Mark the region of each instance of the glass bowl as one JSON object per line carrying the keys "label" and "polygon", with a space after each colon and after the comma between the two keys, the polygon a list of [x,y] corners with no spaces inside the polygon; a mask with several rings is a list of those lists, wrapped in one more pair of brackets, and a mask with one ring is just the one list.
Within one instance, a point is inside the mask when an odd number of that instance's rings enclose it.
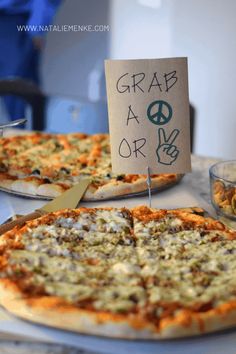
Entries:
{"label": "glass bowl", "polygon": [[209,172],[210,176],[210,180],[211,200],[214,207],[218,215],[229,219],[236,222],[236,160],[231,161],[224,161],[217,163],[210,168]]}

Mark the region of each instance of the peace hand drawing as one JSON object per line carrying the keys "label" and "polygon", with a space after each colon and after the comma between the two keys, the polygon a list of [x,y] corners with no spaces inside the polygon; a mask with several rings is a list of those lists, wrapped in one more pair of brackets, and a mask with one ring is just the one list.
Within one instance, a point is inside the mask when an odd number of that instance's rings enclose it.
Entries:
{"label": "peace hand drawing", "polygon": [[178,129],[174,129],[171,133],[169,137],[167,137],[163,128],[159,128],[158,131],[158,136],[159,144],[156,151],[158,162],[165,165],[171,165],[177,158],[179,154],[179,151],[175,145],[173,145],[173,144],[180,132]]}

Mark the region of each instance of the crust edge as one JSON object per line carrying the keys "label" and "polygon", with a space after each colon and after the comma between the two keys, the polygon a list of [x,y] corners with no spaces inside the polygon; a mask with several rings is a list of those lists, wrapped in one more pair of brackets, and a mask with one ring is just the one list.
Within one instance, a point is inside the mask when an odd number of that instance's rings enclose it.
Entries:
{"label": "crust edge", "polygon": [[[2,178],[0,180],[0,187],[4,188],[7,193],[8,189],[10,193],[18,192],[35,197],[40,197],[54,198],[62,194],[67,188],[63,187],[60,183],[52,183],[50,184],[41,182],[36,186],[34,182],[28,181],[23,178],[18,178],[17,180],[16,176],[3,177],[7,174],[2,174]],[[120,197],[128,195],[146,191],[146,182],[145,178],[139,178],[136,182],[130,183],[117,183],[117,184],[110,182],[96,189],[89,187],[82,198],[83,201],[97,201],[107,199],[111,199],[114,197]],[[182,179],[183,175],[177,173],[173,179],[167,180],[162,175],[158,177],[152,179],[152,188],[154,189],[158,188],[162,189],[166,187],[170,187],[178,183]],[[11,178],[16,178],[16,179],[12,180]]]}
{"label": "crust edge", "polygon": [[[59,309],[54,306],[48,306],[44,307],[40,302],[37,305],[37,299],[34,304],[30,305],[25,297],[24,298],[13,282],[8,281],[0,280],[0,300],[3,307],[11,313],[23,319],[40,324],[64,330],[67,330],[84,334],[95,335],[114,338],[133,339],[160,340],[180,338],[205,334],[233,327],[236,325],[236,302],[232,303],[225,303],[217,308],[204,313],[196,314],[186,310],[181,311],[175,318],[162,320],[158,332],[154,324],[150,323],[145,323],[141,326],[136,325],[135,317],[131,320],[126,318],[114,321],[105,318],[101,319],[101,315],[91,311],[81,310],[75,307],[67,308],[60,307]],[[63,315],[63,321],[60,320]]]}

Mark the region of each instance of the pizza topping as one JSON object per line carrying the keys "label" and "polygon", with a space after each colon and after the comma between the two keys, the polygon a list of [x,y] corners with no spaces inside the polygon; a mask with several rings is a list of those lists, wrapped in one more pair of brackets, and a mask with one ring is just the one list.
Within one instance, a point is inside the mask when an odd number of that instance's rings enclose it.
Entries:
{"label": "pizza topping", "polygon": [[[236,269],[236,261],[233,255],[228,256],[227,248],[233,249],[236,247],[236,242],[227,240],[211,243],[211,240],[216,236],[216,231],[210,231],[202,238],[198,230],[179,232],[173,236],[173,234],[162,234],[156,239],[151,239],[149,245],[143,244],[137,250],[140,257],[140,261],[143,265],[141,273],[146,280],[149,296],[149,301],[154,304],[159,302],[172,303],[177,301],[183,307],[192,307],[198,300],[200,303],[211,302],[213,306],[217,306],[227,298],[234,298],[235,294],[236,281],[231,275]],[[227,292],[224,291],[224,287],[227,287]],[[235,243],[233,248],[232,243]]]}
{"label": "pizza topping", "polygon": [[7,172],[8,168],[6,164],[2,162],[0,162],[0,172]]}
{"label": "pizza topping", "polygon": [[123,181],[125,177],[125,175],[121,174],[123,175],[118,175],[116,178],[117,181]]}
{"label": "pizza topping", "polygon": [[140,267],[136,265],[133,265],[127,262],[119,262],[117,263],[116,263],[112,266],[111,271],[114,274],[122,274],[131,275],[138,274],[140,271]]}
{"label": "pizza topping", "polygon": [[[51,282],[44,284],[45,289],[47,293],[48,294],[60,296],[67,300],[71,302],[77,302],[92,298],[92,297],[95,292],[95,290],[89,286],[83,285],[71,284],[60,282],[49,283]],[[40,284],[40,279],[39,282]]]}
{"label": "pizza topping", "polygon": [[167,230],[168,232],[173,231],[171,232],[175,233],[182,229],[183,224],[181,220],[175,217],[168,216],[168,217],[158,220],[145,221],[145,222],[135,219],[134,228],[134,232],[140,236],[138,237],[147,237],[151,235],[158,234],[162,233]]}
{"label": "pizza topping", "polygon": [[90,213],[84,213],[76,219],[66,218],[58,218],[57,225],[67,228],[76,228],[74,229],[89,231],[89,230],[94,231],[113,233],[116,232],[121,232],[128,233],[131,227],[129,212],[125,214],[125,210],[120,211],[118,210],[113,210],[112,212],[107,210],[98,210],[96,214]]}
{"label": "pizza topping", "polygon": [[[20,186],[20,191],[24,193],[25,189],[29,190],[32,182],[26,178],[32,176],[38,177],[39,182],[43,185],[38,188],[34,188],[30,194],[51,197],[61,194],[64,190],[78,182],[82,175],[92,177],[91,183],[82,199],[101,199],[113,197],[113,190],[118,189],[118,195],[120,195],[143,191],[145,175],[118,175],[111,172],[111,162],[109,136],[108,134],[98,134],[89,136],[85,134],[54,134],[36,133],[30,135],[8,138],[2,138],[0,146],[0,172],[7,174],[0,179],[0,184],[3,188],[19,192],[11,182],[11,177],[26,183]],[[170,180],[177,180],[180,178],[176,175],[166,175],[164,179],[168,185]],[[152,182],[156,185],[163,184],[163,178],[157,174]]]}
{"label": "pizza topping", "polygon": [[95,309],[100,310],[98,309],[106,310],[114,312],[126,312],[131,310],[135,310],[137,304],[138,302],[140,307],[144,306],[146,302],[146,298],[144,289],[140,286],[130,286],[132,287],[122,285],[115,286],[105,287],[100,298],[94,302]]}
{"label": "pizza topping", "polygon": [[41,173],[39,169],[34,169],[31,174],[32,175],[39,176]]}
{"label": "pizza topping", "polygon": [[70,173],[70,169],[65,167],[61,167],[60,170],[60,172],[62,172],[66,174],[69,174]]}

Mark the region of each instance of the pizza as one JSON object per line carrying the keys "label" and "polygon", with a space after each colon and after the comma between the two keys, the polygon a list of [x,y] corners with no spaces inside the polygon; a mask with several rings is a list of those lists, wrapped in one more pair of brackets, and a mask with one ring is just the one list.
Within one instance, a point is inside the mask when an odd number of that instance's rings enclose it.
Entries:
{"label": "pizza", "polygon": [[12,313],[25,319],[57,328],[89,334],[121,338],[156,339],[174,338],[207,333],[236,325],[236,232],[229,229],[218,221],[196,214],[194,210],[161,210],[151,209],[145,206],[140,206],[132,209],[98,208],[68,209],[48,214],[5,233],[0,239],[0,304]]}
{"label": "pizza", "polygon": [[[41,196],[51,198],[56,197],[77,183],[84,177],[91,177],[91,182],[83,198],[85,200],[97,200],[110,198],[135,193],[147,190],[146,180],[146,176],[142,175],[134,175],[116,174],[112,173],[111,168],[110,146],[108,134],[87,135],[82,133],[62,134],[33,133],[33,134],[2,138],[0,142],[0,187],[5,190],[26,194],[33,196]],[[174,184],[181,179],[182,175],[172,174],[160,174],[152,176],[152,188],[157,188],[161,189],[167,186]]]}

